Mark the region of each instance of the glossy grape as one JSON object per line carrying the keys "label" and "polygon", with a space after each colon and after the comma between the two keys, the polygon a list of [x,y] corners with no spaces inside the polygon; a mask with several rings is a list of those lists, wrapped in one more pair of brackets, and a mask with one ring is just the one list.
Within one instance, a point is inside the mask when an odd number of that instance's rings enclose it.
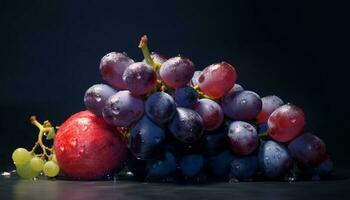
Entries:
{"label": "glossy grape", "polygon": [[225,115],[230,118],[230,119],[235,120],[247,121],[252,120],[258,115],[260,111],[262,106],[262,102],[259,96],[255,93],[251,91],[242,91],[234,92],[231,91],[223,98],[222,103],[222,107]]}
{"label": "glossy grape", "polygon": [[180,88],[186,86],[186,85],[191,79],[194,73],[194,64],[189,59],[182,56],[177,56],[167,60],[167,61],[163,63],[160,69],[160,75],[162,79],[166,84],[167,85],[173,88]]}
{"label": "glossy grape", "polygon": [[113,88],[105,84],[96,84],[92,86],[85,92],[84,101],[85,107],[90,111],[95,114],[101,116],[103,111],[104,105],[105,107],[106,102],[110,96],[114,95],[114,94],[118,91]]}
{"label": "glossy grape", "polygon": [[234,85],[236,81],[236,73],[235,68],[231,65],[225,62],[223,62],[219,63],[213,64],[205,68],[201,73],[198,80],[199,84],[199,87],[204,94],[213,98],[218,99],[224,96]]}
{"label": "glossy grape", "polygon": [[189,86],[181,88],[176,89],[174,96],[175,101],[178,107],[193,108],[193,106],[197,103],[198,99],[199,96],[197,91],[191,87],[187,87]]}
{"label": "glossy grape", "polygon": [[157,81],[157,77],[156,73],[152,67],[143,62],[132,63],[129,67],[128,66],[125,70],[123,74],[123,80],[126,84],[127,85],[127,89],[133,94],[138,95],[143,95],[148,93],[155,89]]}
{"label": "glossy grape", "polygon": [[45,161],[41,158],[37,157],[33,157],[30,161],[30,167],[35,171],[39,172],[43,170],[43,165],[44,167]]}
{"label": "glossy grape", "polygon": [[57,176],[60,170],[59,166],[58,165],[58,164],[53,161],[49,161],[45,163],[43,167],[43,171],[45,175],[49,177],[53,177]]}
{"label": "glossy grape", "polygon": [[127,89],[127,85],[124,82],[122,78],[124,72],[126,68],[130,65],[134,63],[135,62],[126,55],[127,54],[121,53],[112,52],[107,54],[101,59],[100,66],[99,66],[102,78],[115,88],[118,89]]}
{"label": "glossy grape", "polygon": [[134,122],[135,122],[140,118],[142,117],[144,110],[144,105],[142,100],[137,97],[133,96],[129,91],[119,91],[108,99],[104,108],[103,113],[103,117],[106,121],[108,123],[112,125],[117,126],[125,127],[130,125]]}
{"label": "glossy grape", "polygon": [[273,178],[279,178],[289,171],[288,170],[292,167],[292,158],[287,148],[281,144],[271,140],[269,140],[262,143],[259,148],[258,159],[260,168],[264,174],[268,177]]}
{"label": "glossy grape", "polygon": [[230,90],[228,93],[232,93],[237,92],[245,90],[244,89],[241,85],[236,83],[235,85],[234,83],[234,85]]}
{"label": "glossy grape", "polygon": [[23,165],[29,162],[32,157],[32,155],[29,151],[24,148],[17,148],[14,152],[13,151],[12,158],[16,165]]}
{"label": "glossy grape", "polygon": [[320,164],[323,160],[323,159],[326,155],[326,148],[325,144],[321,139],[314,135],[309,133],[306,133],[299,136],[293,140],[289,143],[288,148],[290,150],[291,154],[296,160],[305,165],[310,166],[316,166]]}
{"label": "glossy grape", "polygon": [[278,97],[274,95],[270,95],[272,96],[268,96],[261,98],[262,103],[262,107],[260,112],[257,117],[257,119],[258,123],[262,123],[267,122],[268,119],[272,112],[284,104],[284,102]]}
{"label": "glossy grape", "polygon": [[235,121],[230,124],[228,132],[228,136],[230,144],[231,150],[236,153],[240,155],[246,155],[250,154],[258,147],[259,141],[256,130],[253,126],[248,123],[241,121]]}
{"label": "glossy grape", "polygon": [[179,140],[186,143],[192,143],[196,141],[202,136],[203,132],[203,121],[199,114],[196,112],[190,109],[178,107],[175,115],[169,124],[169,128],[172,134]]}
{"label": "glossy grape", "polygon": [[176,160],[173,154],[169,152],[165,152],[163,158],[161,159],[155,160],[150,162],[148,169],[148,174],[147,172],[146,180],[156,180],[165,179],[173,174],[176,170]]}
{"label": "glossy grape", "polygon": [[137,159],[143,160],[150,159],[159,153],[163,144],[165,138],[165,134],[163,129],[150,120],[147,116],[143,116],[141,120],[140,120],[132,127],[130,131],[129,144],[129,148],[133,154]]}
{"label": "glossy grape", "polygon": [[202,155],[196,154],[192,154],[186,156],[181,159],[180,164],[179,162],[181,172],[184,177],[194,177],[200,174],[202,171],[204,167],[204,159]]}
{"label": "glossy grape", "polygon": [[171,120],[174,115],[176,111],[176,105],[174,99],[168,94],[164,92],[156,92],[149,96],[146,102],[145,103],[145,111],[148,117],[152,120],[158,124],[164,124]]}
{"label": "glossy grape", "polygon": [[199,83],[199,80],[198,82],[199,78],[199,77],[202,71],[195,71],[191,80],[191,84],[192,86],[196,86],[197,85],[198,87]]}
{"label": "glossy grape", "polygon": [[32,169],[28,161],[26,164],[20,165],[16,165],[16,171],[19,176],[24,179],[32,179],[39,175],[39,172]]}
{"label": "glossy grape", "polygon": [[138,180],[144,180],[148,172],[147,169],[147,160],[141,160],[137,158],[130,152],[128,156],[129,159],[127,160],[126,165],[128,168],[132,173],[134,178]]}
{"label": "glossy grape", "polygon": [[209,131],[214,130],[219,127],[222,123],[224,118],[224,115],[220,105],[214,101],[212,100],[203,98],[203,99],[198,100],[194,107],[194,110],[202,117],[204,125],[204,130]]}
{"label": "glossy grape", "polygon": [[290,141],[299,135],[303,133],[305,123],[305,119],[303,110],[300,108],[294,105],[290,104],[287,104],[280,107],[273,112],[270,116],[268,120],[268,130],[269,136],[273,138],[275,140],[281,142],[286,142]]}
{"label": "glossy grape", "polygon": [[229,179],[229,175],[231,168],[231,163],[235,158],[235,156],[230,152],[232,151],[225,151],[215,156],[209,158],[208,169],[209,167],[210,172],[215,178],[219,178],[220,179],[225,180]]}
{"label": "glossy grape", "polygon": [[246,156],[242,157],[237,157],[231,162],[230,179],[233,179],[241,181],[251,181],[253,176],[257,171],[258,167],[258,160],[256,156]]}
{"label": "glossy grape", "polygon": [[228,140],[226,132],[223,130],[216,130],[218,131],[210,132],[210,135],[207,131],[203,137],[204,142],[203,149],[203,154],[206,156],[214,156],[222,152],[227,149],[228,149]]}

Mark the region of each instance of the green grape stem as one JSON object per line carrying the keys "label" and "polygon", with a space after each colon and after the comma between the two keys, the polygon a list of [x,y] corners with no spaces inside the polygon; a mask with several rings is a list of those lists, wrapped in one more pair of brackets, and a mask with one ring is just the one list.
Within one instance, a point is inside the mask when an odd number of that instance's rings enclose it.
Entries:
{"label": "green grape stem", "polygon": [[35,154],[35,151],[37,147],[40,147],[42,151],[42,154],[40,154],[36,155],[43,158],[48,157],[46,158],[51,158],[51,155],[54,153],[52,148],[47,147],[43,142],[43,136],[46,136],[47,139],[54,139],[55,134],[55,130],[54,128],[49,121],[46,121],[42,124],[38,122],[35,116],[31,116],[30,120],[32,124],[36,126],[39,130],[39,132],[37,140],[34,146],[30,152],[30,153]]}

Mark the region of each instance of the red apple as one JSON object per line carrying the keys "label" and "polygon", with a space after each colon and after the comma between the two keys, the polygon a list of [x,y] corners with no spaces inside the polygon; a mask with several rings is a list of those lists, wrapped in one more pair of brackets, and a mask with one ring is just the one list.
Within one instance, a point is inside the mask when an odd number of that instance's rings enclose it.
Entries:
{"label": "red apple", "polygon": [[59,166],[63,173],[71,179],[90,180],[100,179],[108,173],[112,172],[116,172],[121,169],[127,157],[127,148],[125,143],[122,138],[121,133],[115,128],[109,125],[100,117],[88,111],[82,111],[73,115],[60,126],[54,141],[54,148]]}

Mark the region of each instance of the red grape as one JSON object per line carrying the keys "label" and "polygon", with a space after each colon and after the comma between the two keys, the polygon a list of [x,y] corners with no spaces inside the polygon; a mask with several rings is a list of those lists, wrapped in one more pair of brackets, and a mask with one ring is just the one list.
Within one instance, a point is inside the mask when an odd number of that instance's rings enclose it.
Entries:
{"label": "red grape", "polygon": [[222,123],[224,118],[224,115],[220,105],[214,101],[209,99],[203,99],[205,98],[201,99],[195,104],[194,109],[202,118],[204,123],[204,130],[208,131],[213,130],[214,130],[219,127]]}
{"label": "red grape", "polygon": [[234,67],[229,64],[225,62],[223,62],[219,63],[213,64],[205,68],[201,73],[198,80],[199,84],[199,87],[204,94],[213,98],[217,99],[223,97],[234,85],[236,81],[236,72]]}
{"label": "red grape", "polygon": [[305,123],[305,119],[303,110],[300,108],[294,105],[290,104],[287,104],[280,107],[273,112],[270,116],[268,120],[268,132],[269,136],[273,138],[275,140],[281,142],[286,142],[290,141],[302,133],[304,128]]}
{"label": "red grape", "polygon": [[268,119],[272,112],[278,108],[279,107],[283,105],[284,103],[280,98],[274,95],[270,95],[272,96],[268,96],[261,98],[262,102],[262,108],[260,112],[257,117],[258,123],[262,123],[267,122]]}

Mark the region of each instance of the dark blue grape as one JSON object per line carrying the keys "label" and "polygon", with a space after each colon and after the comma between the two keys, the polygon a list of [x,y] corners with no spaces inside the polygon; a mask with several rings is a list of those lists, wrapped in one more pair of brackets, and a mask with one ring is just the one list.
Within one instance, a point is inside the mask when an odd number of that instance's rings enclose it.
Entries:
{"label": "dark blue grape", "polygon": [[145,105],[145,111],[148,117],[155,122],[160,125],[166,123],[171,120],[171,119],[174,115],[176,111],[176,107],[174,99],[168,94],[164,92],[155,92],[146,100]]}
{"label": "dark blue grape", "polygon": [[198,140],[199,140],[203,133],[203,121],[199,114],[194,111],[190,109],[178,107],[175,115],[169,124],[169,128],[172,134],[179,140],[186,143],[192,143]]}
{"label": "dark blue grape", "polygon": [[232,151],[225,151],[215,156],[209,158],[208,167],[210,171],[211,174],[216,178],[224,180],[228,180],[231,167],[231,163],[235,158],[235,156],[230,152]]}
{"label": "dark blue grape", "polygon": [[162,149],[163,143],[165,139],[165,135],[164,130],[151,121],[147,116],[145,116],[133,126],[130,131],[129,144],[129,148],[135,157],[142,160],[150,159],[159,153]]}
{"label": "dark blue grape", "polygon": [[262,171],[267,177],[274,178],[279,178],[289,171],[292,165],[292,159],[288,150],[285,146],[274,141],[270,140],[269,140],[262,143],[259,149],[258,160],[259,158],[259,165]]}
{"label": "dark blue grape", "polygon": [[90,111],[95,114],[101,116],[103,111],[104,105],[105,107],[106,102],[110,96],[114,95],[114,94],[118,91],[113,88],[105,84],[96,84],[92,86],[85,92],[84,101],[85,107]]}
{"label": "dark blue grape", "polygon": [[267,123],[260,123],[259,125],[258,123],[256,130],[257,128],[257,131],[258,135],[263,134],[267,132],[268,127]]}
{"label": "dark blue grape", "polygon": [[124,91],[120,91],[115,94],[108,99],[102,113],[104,118],[106,122],[112,125],[120,127],[126,127],[137,121],[137,120],[141,118],[144,112],[144,105],[142,100],[137,97],[133,96],[129,91],[125,90]]}
{"label": "dark blue grape", "polygon": [[129,158],[126,163],[126,165],[128,168],[133,174],[133,178],[137,179],[138,180],[144,180],[147,174],[147,162],[148,161],[144,160],[137,159],[130,151],[128,157]]}
{"label": "dark blue grape", "polygon": [[228,132],[228,136],[230,144],[231,150],[236,153],[240,155],[246,155],[250,154],[257,148],[259,143],[259,139],[256,131],[254,127],[248,123],[247,122],[239,121],[235,121],[230,124]]}
{"label": "dark blue grape", "polygon": [[203,149],[203,154],[206,156],[214,156],[218,154],[226,149],[228,149],[228,140],[227,136],[226,131],[222,130],[216,130],[218,131],[210,132],[206,132],[204,136],[203,137],[204,142]]}
{"label": "dark blue grape", "polygon": [[325,144],[321,139],[314,135],[309,133],[305,133],[291,141],[288,146],[292,156],[299,162],[305,165],[310,166],[316,166],[320,164],[326,156],[326,149]]}
{"label": "dark blue grape", "polygon": [[200,174],[204,168],[204,159],[202,155],[196,154],[190,154],[192,155],[188,155],[182,158],[180,162],[180,168],[181,172],[184,177],[194,177]]}
{"label": "dark blue grape", "polygon": [[256,156],[246,156],[242,157],[237,157],[231,162],[230,179],[235,179],[241,181],[251,181],[253,176],[256,172],[258,168],[258,161]]}
{"label": "dark blue grape", "polygon": [[176,160],[173,154],[169,152],[165,152],[162,158],[160,159],[149,161],[148,168],[148,172],[146,178],[148,181],[165,179],[173,174],[176,170]]}
{"label": "dark blue grape", "polygon": [[198,100],[198,96],[199,96],[197,91],[191,87],[185,87],[176,89],[174,96],[175,100],[175,101],[178,107],[192,108],[194,105]]}
{"label": "dark blue grape", "polygon": [[228,117],[233,120],[237,120],[246,121],[253,120],[259,113],[262,107],[262,102],[259,96],[255,93],[251,91],[240,91],[238,92],[230,92],[225,95],[222,101],[222,107],[225,115]]}

